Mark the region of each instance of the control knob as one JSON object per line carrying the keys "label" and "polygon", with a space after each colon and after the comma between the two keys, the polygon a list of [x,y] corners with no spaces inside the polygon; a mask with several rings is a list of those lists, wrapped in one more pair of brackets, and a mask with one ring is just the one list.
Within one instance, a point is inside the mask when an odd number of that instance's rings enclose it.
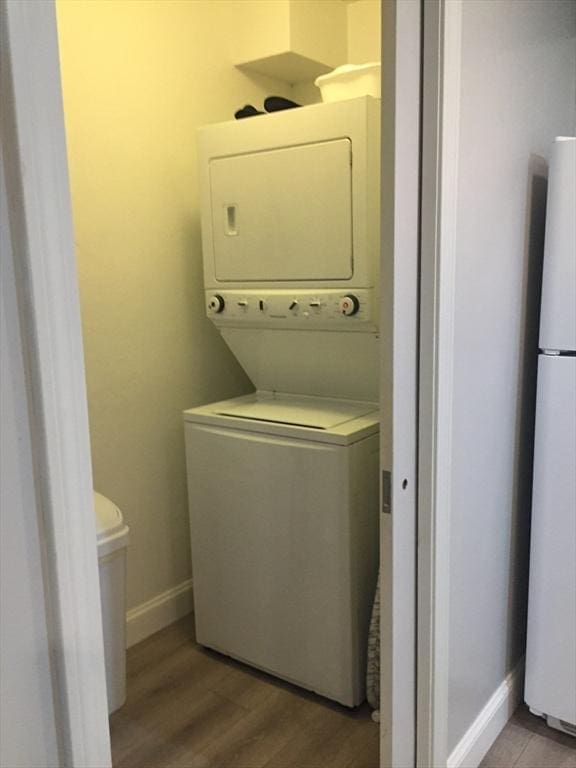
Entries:
{"label": "control knob", "polygon": [[214,294],[210,299],[208,305],[209,309],[216,314],[220,313],[224,310],[225,306],[225,301],[223,297],[218,294]]}
{"label": "control knob", "polygon": [[339,302],[339,310],[342,314],[346,316],[350,316],[354,315],[359,311],[360,307],[360,300],[354,295],[350,294],[341,298]]}

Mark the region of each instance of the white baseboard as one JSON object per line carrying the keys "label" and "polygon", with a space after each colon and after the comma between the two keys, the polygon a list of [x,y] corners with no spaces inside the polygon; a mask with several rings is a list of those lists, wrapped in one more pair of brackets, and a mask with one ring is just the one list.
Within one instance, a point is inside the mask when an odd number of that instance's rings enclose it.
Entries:
{"label": "white baseboard", "polygon": [[447,762],[447,768],[478,768],[482,760],[517,707],[522,693],[524,676],[524,659],[522,659],[496,690],[450,755]]}
{"label": "white baseboard", "polygon": [[192,580],[189,579],[175,587],[128,611],[127,616],[127,644],[128,648],[181,618],[193,610]]}

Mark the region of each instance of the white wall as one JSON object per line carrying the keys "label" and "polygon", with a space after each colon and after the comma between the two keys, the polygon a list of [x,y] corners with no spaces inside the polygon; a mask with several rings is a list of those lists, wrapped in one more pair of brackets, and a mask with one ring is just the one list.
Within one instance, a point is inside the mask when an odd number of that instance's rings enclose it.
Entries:
{"label": "white wall", "polygon": [[451,581],[450,614],[449,751],[451,751],[524,652],[532,453],[540,280],[547,169],[546,160],[555,134],[575,134],[576,4],[566,0],[466,0],[462,5],[462,54],[458,191],[454,394],[453,411],[453,471],[450,570]]}
{"label": "white wall", "polygon": [[1,297],[0,418],[1,426],[0,505],[0,768],[43,768],[61,765],[57,741],[41,561],[41,549],[32,461],[30,426],[20,326],[16,301],[16,288],[7,212],[3,169],[0,162],[0,188],[1,208],[0,217]]}

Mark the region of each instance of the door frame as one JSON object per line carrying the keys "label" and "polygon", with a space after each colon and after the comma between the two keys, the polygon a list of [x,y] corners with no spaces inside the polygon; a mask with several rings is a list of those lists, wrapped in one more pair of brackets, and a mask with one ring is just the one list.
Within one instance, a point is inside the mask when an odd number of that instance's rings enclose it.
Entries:
{"label": "door frame", "polygon": [[421,156],[419,415],[418,461],[419,473],[418,506],[418,628],[417,637],[418,677],[416,714],[418,727],[416,766],[444,768],[453,763],[448,752],[450,601],[450,535],[452,492],[452,415],[455,319],[456,228],[457,220],[461,50],[462,0],[422,0],[422,127]]}
{"label": "door frame", "polygon": [[[382,629],[382,658],[387,658],[385,650],[391,648],[392,669],[382,669],[381,686],[391,688],[392,712],[382,712],[384,723],[393,725],[391,739],[381,732],[381,768],[431,767],[438,768],[460,764],[448,754],[450,599],[450,550],[453,368],[454,360],[456,243],[460,93],[462,0],[401,0],[395,7],[395,46],[393,62],[395,103],[394,118],[383,116],[383,131],[394,137],[394,180],[393,201],[383,199],[382,312],[393,324],[392,370],[382,369],[383,444],[393,434],[393,455],[382,453],[382,469],[392,468],[390,507],[385,509],[387,498],[383,498],[381,552],[392,552],[393,563],[381,562],[382,572],[401,576],[381,592],[381,617],[394,616],[394,624]],[[392,406],[385,394],[386,382],[391,382]],[[387,267],[386,251],[395,253],[392,267]],[[384,309],[387,300],[392,309],[391,318]],[[394,211],[389,219],[385,210]],[[382,353],[384,363],[390,356]]]}
{"label": "door frame", "polygon": [[0,100],[2,105],[0,131],[6,183],[9,225],[15,264],[18,309],[21,320],[32,439],[35,490],[38,510],[50,653],[60,765],[81,768],[109,768],[111,762],[95,524],[85,378],[60,79],[55,8],[53,2],[31,3],[9,0],[0,4]]}
{"label": "door frame", "polygon": [[[459,0],[406,0],[382,5],[392,10],[396,41],[402,36],[402,45],[394,47],[395,93],[411,97],[398,103],[392,123],[385,114],[383,124],[394,136],[395,158],[393,217],[387,236],[395,254],[393,282],[383,280],[381,300],[390,299],[391,286],[406,306],[394,325],[393,370],[384,370],[403,408],[389,408],[386,417],[398,443],[384,466],[392,467],[391,502],[394,515],[382,514],[384,534],[393,537],[396,561],[384,567],[403,567],[403,587],[382,597],[394,610],[402,609],[403,589],[413,583],[393,637],[387,636],[396,653],[392,666],[383,672],[383,683],[392,685],[395,705],[386,715],[394,725],[392,741],[383,736],[382,765],[391,768],[446,766],[449,500],[450,405],[453,320],[453,278],[454,168],[450,164],[458,129],[449,127],[455,113],[459,47]],[[5,0],[0,5],[2,33],[2,145],[5,158],[11,232],[17,264],[19,310],[22,314],[33,428],[36,478],[45,551],[44,568],[48,597],[47,613],[53,640],[54,687],[63,766],[107,768],[111,763],[106,694],[84,364],[65,143],[54,2],[33,3]],[[420,214],[421,196],[434,202],[432,218]],[[421,73],[424,77],[423,144],[420,133]],[[440,178],[453,185],[440,195]],[[424,67],[420,65],[424,29]],[[401,673],[408,668],[409,684]],[[383,50],[383,62],[391,55]]]}
{"label": "door frame", "polygon": [[381,336],[381,393],[380,398],[382,495],[380,535],[380,617],[381,649],[380,768],[404,768],[415,766],[418,736],[417,713],[417,596],[418,364],[420,171],[421,41],[422,8],[420,0],[403,0],[397,3],[382,3],[382,69],[383,91],[394,94],[392,110],[389,103],[382,103],[381,265],[380,274],[381,328],[393,330]]}

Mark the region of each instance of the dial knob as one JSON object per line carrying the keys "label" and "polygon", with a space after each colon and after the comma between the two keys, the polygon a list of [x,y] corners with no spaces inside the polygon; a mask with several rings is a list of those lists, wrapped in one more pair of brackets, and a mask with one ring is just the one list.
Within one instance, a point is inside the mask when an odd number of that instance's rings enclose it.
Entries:
{"label": "dial knob", "polygon": [[211,297],[209,301],[208,306],[211,311],[215,313],[220,313],[224,310],[225,306],[225,300],[220,294],[216,294]]}
{"label": "dial knob", "polygon": [[359,299],[355,296],[350,294],[345,296],[340,299],[339,304],[339,309],[342,314],[346,316],[350,316],[355,315],[359,311],[360,307],[360,303]]}

